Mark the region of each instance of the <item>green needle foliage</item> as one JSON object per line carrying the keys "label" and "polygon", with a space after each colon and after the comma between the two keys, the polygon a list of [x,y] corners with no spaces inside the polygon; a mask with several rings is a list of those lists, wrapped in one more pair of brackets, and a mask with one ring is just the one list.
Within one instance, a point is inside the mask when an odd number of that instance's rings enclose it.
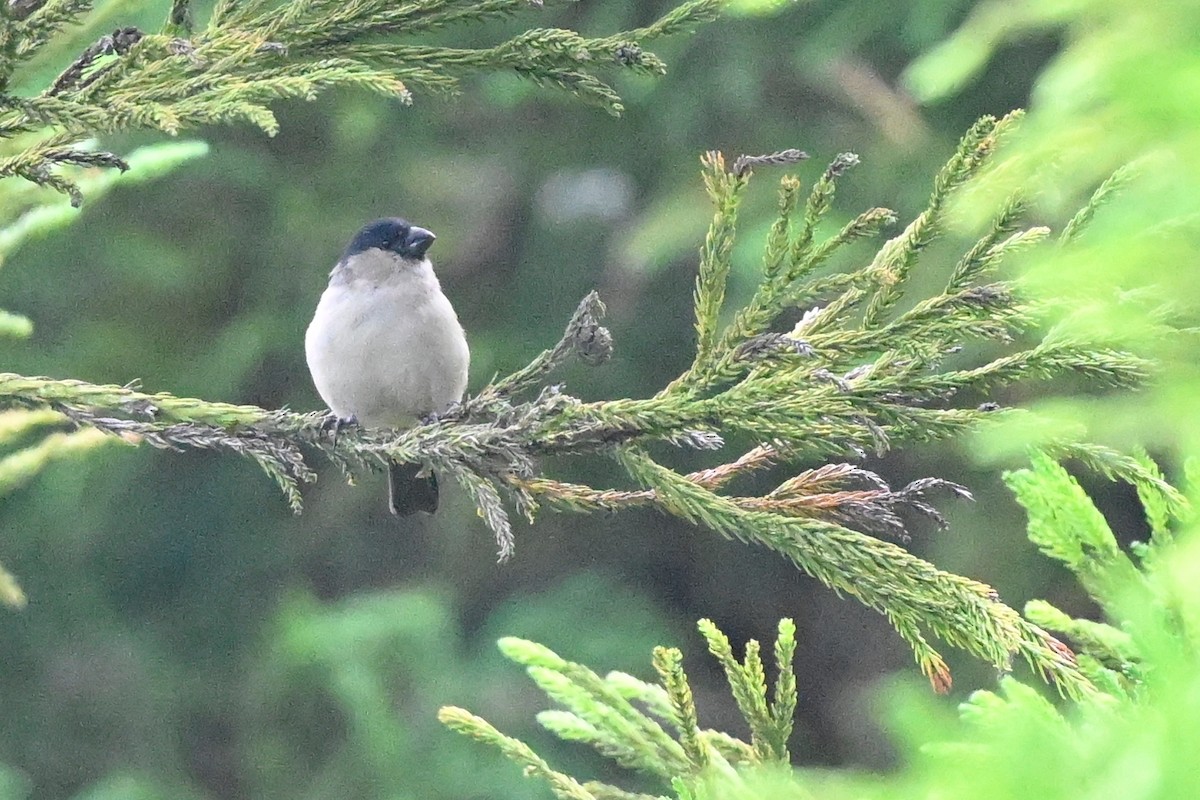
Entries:
{"label": "green needle foliage", "polygon": [[[326,88],[365,88],[411,104],[411,89],[453,93],[464,76],[509,71],[620,114],[620,99],[598,75],[620,68],[651,75],[664,73],[666,65],[640,45],[714,18],[720,0],[689,0],[647,27],[591,40],[566,29],[534,29],[487,49],[428,47],[412,42],[412,35],[542,7],[542,0],[423,0],[413,3],[220,0],[203,26],[194,25],[188,0],[173,0],[160,33],[121,27],[84,49],[46,87],[31,87],[26,73],[33,58],[62,49],[68,28],[86,23],[94,8],[89,0],[13,0],[0,4],[0,178],[20,177],[28,184],[6,183],[0,204],[0,262],[24,242],[71,222],[85,195],[97,198],[118,182],[151,179],[207,152],[203,142],[179,142],[142,148],[124,157],[103,150],[94,137],[147,128],[173,134],[205,124],[250,122],[272,135],[279,129],[268,104],[285,98],[313,99]],[[122,441],[174,449],[186,447],[222,448],[250,456],[278,481],[294,508],[300,508],[297,483],[315,479],[294,442],[270,440],[261,411],[137,393],[133,387],[97,387],[7,375],[10,390],[0,413],[0,496],[21,485],[52,460]],[[33,324],[22,316],[0,311],[0,336],[28,337]],[[484,508],[499,506],[493,485],[462,474],[462,482]],[[0,602],[18,606],[25,600],[12,576],[0,570]],[[127,417],[155,417],[161,409],[172,422],[164,426],[146,425]],[[267,427],[282,436],[296,433],[293,423]]]}
{"label": "green needle foliage", "polygon": [[[710,620],[698,623],[712,653],[722,665],[733,694],[752,734],[749,743],[715,730],[701,728],[679,649],[660,647],[654,650],[653,664],[661,683],[652,685],[625,673],[614,672],[602,677],[583,665],[565,660],[540,644],[513,638],[502,639],[498,645],[507,658],[524,666],[534,682],[565,710],[550,710],[538,713],[538,722],[563,740],[585,743],[622,765],[654,777],[665,788],[672,787],[680,798],[692,798],[713,777],[736,786],[740,769],[767,766],[782,767],[790,763],[787,747],[797,701],[797,690],[792,665],[796,646],[794,622],[782,620],[774,649],[776,678],[772,699],[768,700],[768,686],[757,640],[749,641],[742,663],[733,656],[729,640]],[[450,728],[496,748],[525,768],[527,775],[545,780],[557,797],[575,800],[647,800],[652,796],[633,793],[598,781],[582,782],[554,770],[524,743],[503,734],[484,720],[460,708],[443,707],[438,718]]]}
{"label": "green needle foliage", "polygon": [[[0,404],[56,412],[64,428],[102,431],[129,443],[168,449],[201,448],[229,451],[250,457],[275,479],[298,512],[301,485],[317,477],[304,452],[316,449],[347,471],[392,460],[428,464],[460,482],[497,538],[501,561],[514,550],[509,506],[532,521],[543,506],[577,513],[649,506],[743,542],[770,548],[838,592],[850,595],[885,615],[913,651],[918,664],[939,692],[950,688],[949,670],[930,637],[966,650],[1006,672],[1021,658],[1071,697],[1093,691],[1069,649],[1009,607],[985,584],[938,569],[897,544],[908,535],[897,510],[909,508],[943,522],[927,495],[938,490],[967,497],[964,487],[931,477],[895,490],[869,470],[839,461],[798,471],[761,497],[726,491],[731,481],[774,465],[885,452],[899,443],[938,440],[966,432],[1004,412],[995,404],[957,406],[956,397],[1024,379],[1075,373],[1115,386],[1134,386],[1147,374],[1146,362],[1051,333],[1029,349],[1016,349],[974,368],[948,369],[942,362],[974,339],[1009,343],[1038,324],[1037,310],[1009,284],[989,274],[1006,255],[1046,236],[1044,229],[1018,229],[1019,197],[1008,200],[990,229],[959,261],[942,293],[902,307],[901,299],[920,252],[943,227],[950,194],[979,174],[1020,114],[977,122],[936,178],[928,207],[861,269],[824,274],[818,270],[842,245],[877,232],[895,218],[887,209],[870,209],[824,240],[815,235],[839,179],[858,159],[843,153],[825,171],[800,211],[797,177],[781,180],[778,218],[767,239],[761,284],[748,304],[721,327],[738,207],[757,168],[800,160],[798,151],[738,159],[729,166],[718,152],[703,157],[704,178],[716,211],[702,250],[695,295],[697,350],[693,365],[654,396],[584,403],[544,379],[573,353],[595,365],[610,357],[611,335],[599,322],[604,307],[594,293],[583,300],[560,341],[524,368],[487,386],[439,419],[404,431],[331,429],[328,416],[216,403],[123,387],[0,374]],[[565,483],[543,474],[539,463],[545,455],[592,453],[615,459],[639,486],[633,489],[608,489]],[[647,446],[658,443],[703,450],[717,450],[731,434],[759,443],[737,458],[698,472],[683,474],[651,456]],[[1140,462],[1064,441],[1061,452],[1084,455],[1113,475],[1145,473]],[[779,331],[777,319],[799,308],[808,308],[789,331]]]}
{"label": "green needle foliage", "polygon": [[63,165],[128,169],[128,161],[80,139],[131,130],[157,130],[171,134],[204,125],[248,122],[273,135],[279,128],[269,104],[286,98],[314,99],[323,89],[363,88],[409,105],[414,91],[453,93],[463,78],[484,73],[511,72],[619,115],[622,109],[620,98],[600,75],[619,68],[653,76],[665,72],[663,61],[641,47],[644,42],[683,31],[716,15],[721,0],[688,0],[648,27],[592,39],[564,29],[533,29],[490,48],[474,49],[427,46],[413,38],[431,31],[510,15],[544,5],[538,0],[427,0],[400,4],[381,0],[289,0],[218,0],[205,25],[193,25],[189,1],[174,0],[160,32],[121,27],[90,45],[47,86],[30,93],[12,91],[23,86],[21,69],[69,27],[83,22],[92,8],[89,0],[26,0],[0,4],[0,138],[9,145],[0,151],[0,177],[16,176],[69,194],[76,206],[84,197],[75,181],[58,169]]}
{"label": "green needle foliage", "polygon": [[1033,601],[1025,607],[1026,615],[1038,624],[1068,636],[1079,649],[1079,666],[1096,685],[1103,686],[1109,694],[1122,696],[1142,692],[1147,680],[1143,670],[1146,631],[1171,631],[1170,636],[1181,636],[1193,648],[1200,650],[1200,640],[1190,628],[1161,571],[1169,569],[1177,549],[1171,527],[1193,519],[1188,504],[1172,489],[1165,487],[1156,464],[1143,454],[1137,459],[1144,466],[1143,475],[1132,479],[1144,507],[1151,534],[1150,541],[1136,544],[1132,555],[1123,551],[1107,522],[1077,482],[1055,461],[1043,453],[1034,453],[1031,468],[1005,474],[1005,480],[1029,515],[1029,538],[1047,555],[1065,564],[1110,618],[1121,625],[1072,618],[1046,601]]}
{"label": "green needle foliage", "polygon": [[[937,730],[926,710],[910,704],[897,719],[921,753],[901,778],[877,784],[872,791],[846,791],[832,796],[885,797],[972,796],[986,798],[1034,797],[1056,799],[1108,796],[1114,793],[1167,798],[1195,796],[1197,784],[1193,756],[1199,743],[1197,725],[1200,665],[1200,595],[1195,578],[1200,556],[1195,535],[1195,514],[1174,490],[1166,490],[1156,467],[1147,457],[1139,457],[1145,478],[1133,478],[1151,531],[1150,540],[1122,549],[1104,518],[1073,477],[1045,453],[1034,453],[1031,466],[1004,477],[1029,515],[1029,537],[1047,554],[1070,568],[1103,612],[1103,621],[1072,618],[1043,600],[1026,606],[1028,617],[1069,637],[1078,654],[1079,667],[1101,691],[1083,701],[1058,709],[1032,687],[1006,677],[997,692],[979,691],[961,708],[962,724],[953,731]],[[1189,480],[1192,498],[1197,485]]]}
{"label": "green needle foliage", "polygon": [[[961,707],[955,724],[925,696],[893,694],[896,724],[905,734],[903,768],[885,776],[790,769],[787,744],[798,694],[793,665],[795,627],[783,619],[774,648],[776,676],[771,700],[760,645],[749,640],[739,662],[727,638],[709,620],[698,623],[709,649],[723,667],[733,696],[750,731],[750,742],[701,727],[678,650],[659,647],[653,657],[660,684],[649,684],[621,672],[601,676],[532,642],[504,638],[499,645],[564,710],[542,711],[537,720],[561,739],[585,743],[623,765],[646,774],[679,800],[710,798],[924,798],[941,796],[1072,798],[1110,796],[1119,786],[1143,797],[1193,797],[1200,640],[1195,572],[1200,555],[1194,536],[1175,538],[1179,528],[1194,525],[1194,515],[1147,457],[1138,458],[1148,479],[1134,479],[1153,535],[1127,556],[1098,510],[1067,471],[1045,453],[1034,452],[1030,468],[1007,473],[1006,481],[1029,516],[1029,537],[1047,554],[1067,566],[1104,611],[1106,622],[1074,619],[1042,600],[1027,605],[1028,617],[1068,636],[1078,650],[1079,666],[1098,690],[1058,708],[1035,688],[1007,675],[996,690],[976,691]],[[528,747],[459,708],[446,707],[439,716],[450,728],[497,748],[564,798],[663,798],[659,795],[634,794],[606,783],[581,781],[553,770]]]}

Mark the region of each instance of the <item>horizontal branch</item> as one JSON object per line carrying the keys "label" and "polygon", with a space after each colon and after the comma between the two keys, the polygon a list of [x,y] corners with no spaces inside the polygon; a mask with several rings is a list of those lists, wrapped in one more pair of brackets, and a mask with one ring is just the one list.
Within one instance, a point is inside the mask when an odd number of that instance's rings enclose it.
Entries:
{"label": "horizontal branch", "polygon": [[[119,386],[0,373],[0,409],[42,409],[62,416],[59,424],[164,449],[215,449],[252,458],[279,484],[293,509],[300,511],[300,488],[318,475],[308,459],[317,453],[347,472],[392,462],[428,464],[461,485],[496,538],[501,560],[514,550],[510,508],[532,520],[542,506],[582,513],[648,506],[734,539],[770,548],[838,592],[848,593],[887,616],[938,690],[949,687],[949,669],[926,637],[931,635],[1006,669],[1021,656],[1068,695],[1090,691],[1066,647],[1007,607],[985,584],[939,570],[896,544],[908,537],[901,508],[945,524],[928,497],[934,490],[969,497],[967,489],[940,478],[924,478],[895,490],[871,470],[843,462],[797,470],[797,461],[811,456],[856,458],[903,444],[956,436],[1003,412],[995,401],[953,404],[964,392],[986,392],[1013,381],[1073,374],[1120,388],[1139,384],[1151,365],[1125,352],[1057,337],[1014,351],[1017,333],[1038,328],[1040,311],[1007,282],[977,283],[1005,254],[1047,238],[1044,229],[1017,230],[1018,199],[1010,199],[991,228],[959,261],[943,291],[902,311],[896,308],[922,252],[943,225],[947,196],[981,169],[1013,117],[977,123],[935,182],[929,208],[883,247],[867,266],[848,274],[810,275],[850,241],[875,233],[894,216],[881,208],[865,213],[822,242],[813,237],[841,178],[858,158],[842,153],[826,170],[806,203],[800,203],[798,179],[786,175],[780,185],[779,215],[768,237],[760,285],[746,308],[727,316],[725,291],[736,237],[738,203],[758,171],[797,160],[796,152],[727,160],[717,152],[704,158],[704,177],[716,211],[701,251],[695,294],[696,352],[688,369],[652,396],[583,402],[547,379],[571,358],[599,366],[612,356],[612,335],[601,323],[605,308],[594,292],[582,300],[558,341],[523,368],[490,383],[438,417],[404,430],[341,428],[329,414],[210,402]],[[541,468],[546,455],[599,455],[616,460],[636,485],[604,490],[557,480]],[[648,445],[715,451],[734,435],[757,442],[745,454],[683,475],[648,455]],[[1007,345],[1008,351],[978,366],[946,370],[942,360],[980,337]],[[732,482],[769,467],[785,470],[789,476],[761,495],[729,490]],[[1114,473],[1137,468],[1106,451],[1079,449],[1080,455]],[[779,330],[798,304],[823,303],[806,308],[791,330]]]}
{"label": "horizontal branch", "polygon": [[528,12],[542,4],[523,0],[417,3],[366,2],[338,3],[285,0],[279,3],[218,1],[205,27],[193,26],[187,2],[173,2],[162,33],[122,26],[87,47],[38,93],[6,94],[21,67],[69,27],[85,22],[93,3],[73,0],[20,11],[11,1],[0,25],[0,140],[25,135],[41,139],[12,158],[0,158],[0,177],[15,176],[69,195],[76,205],[83,201],[72,171],[59,169],[65,164],[121,167],[116,155],[75,147],[98,135],[151,129],[172,134],[207,124],[250,123],[272,136],[280,127],[270,107],[279,100],[297,98],[310,101],[329,88],[365,90],[411,105],[413,86],[440,92],[453,91],[464,76],[492,73],[514,74],[618,115],[624,110],[619,95],[606,79],[611,71],[628,70],[653,76],[665,73],[665,64],[642,45],[714,19],[721,0],[685,0],[648,27],[590,38],[569,30],[535,27],[490,47],[454,48],[440,42],[414,43],[414,35],[479,20]]}

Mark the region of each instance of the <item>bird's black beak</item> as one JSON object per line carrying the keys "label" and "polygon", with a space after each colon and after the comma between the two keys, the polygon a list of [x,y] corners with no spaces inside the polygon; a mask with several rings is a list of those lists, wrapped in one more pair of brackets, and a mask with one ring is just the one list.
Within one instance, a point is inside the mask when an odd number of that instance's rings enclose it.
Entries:
{"label": "bird's black beak", "polygon": [[436,238],[432,232],[423,228],[412,226],[404,240],[403,244],[405,253],[415,258],[423,258],[425,254]]}

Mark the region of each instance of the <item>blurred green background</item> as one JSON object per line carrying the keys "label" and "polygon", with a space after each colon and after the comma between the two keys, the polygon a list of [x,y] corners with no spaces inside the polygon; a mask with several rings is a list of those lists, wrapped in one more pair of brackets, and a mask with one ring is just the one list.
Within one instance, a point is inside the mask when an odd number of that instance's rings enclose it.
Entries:
{"label": "blurred green background", "polygon": [[[493,648],[501,634],[532,638],[599,670],[622,669],[646,678],[653,644],[682,646],[705,725],[742,733],[732,702],[693,625],[700,616],[712,618],[735,641],[770,639],[781,615],[798,621],[800,706],[793,750],[799,763],[888,766],[893,756],[875,721],[872,688],[883,675],[913,670],[911,653],[883,618],[822,588],[783,560],[649,512],[583,518],[546,513],[535,526],[518,525],[516,557],[498,566],[491,537],[462,493],[448,487],[436,518],[395,520],[386,513],[382,476],[365,474],[354,487],[324,465],[298,518],[253,463],[223,455],[114,447],[55,465],[0,504],[0,561],[19,577],[32,602],[24,612],[0,612],[1,797],[414,798],[549,797],[502,758],[440,728],[433,715],[442,703],[467,706],[577,775],[608,774],[608,765],[537,732],[532,719],[544,700]],[[627,113],[617,120],[504,75],[470,83],[459,98],[419,95],[411,108],[352,93],[278,107],[283,132],[273,139],[247,128],[199,131],[212,152],[157,181],[118,190],[83,209],[79,223],[23,248],[0,272],[0,304],[35,321],[31,339],[3,344],[5,370],[112,384],[139,378],[149,390],[301,410],[320,408],[303,359],[303,332],[345,240],[368,218],[400,214],[438,233],[433,259],[472,344],[472,387],[523,364],[556,338],[581,296],[596,287],[607,304],[617,356],[601,369],[570,368],[563,376],[569,391],[586,398],[641,396],[657,390],[691,361],[691,280],[710,211],[698,177],[701,152],[756,153],[801,146],[813,157],[800,171],[809,184],[839,151],[856,151],[864,162],[841,182],[831,229],[871,205],[894,207],[904,223],[923,208],[933,174],[973,119],[1025,105],[1037,74],[1063,44],[1049,33],[1003,45],[984,71],[950,99],[920,107],[899,88],[899,72],[961,23],[973,5],[965,0],[833,0],[804,3],[750,3],[694,34],[656,45],[671,71],[663,80],[618,79]],[[1023,518],[992,468],[978,467],[963,444],[909,449],[869,464],[896,485],[930,474],[964,483],[977,494],[974,505],[947,501],[949,533],[918,522],[911,549],[945,568],[990,582],[1011,605],[1040,596],[1075,614],[1088,611],[1078,589],[1023,538]],[[584,0],[576,5],[440,34],[436,41],[480,46],[532,26],[564,26],[597,35],[649,23],[672,2]],[[731,289],[734,304],[750,294],[779,176],[763,169],[749,193]],[[1130,492],[1100,484],[1115,529],[1141,534]],[[607,462],[563,460],[552,469],[605,486],[622,480]],[[922,279],[934,288],[965,242],[952,236],[931,251]],[[996,679],[990,670],[959,657],[953,701]],[[108,13],[119,24],[158,25],[166,3]],[[1040,387],[1024,387],[996,399],[1026,403]],[[122,153],[155,137],[106,142]],[[683,469],[711,463],[685,453]]]}

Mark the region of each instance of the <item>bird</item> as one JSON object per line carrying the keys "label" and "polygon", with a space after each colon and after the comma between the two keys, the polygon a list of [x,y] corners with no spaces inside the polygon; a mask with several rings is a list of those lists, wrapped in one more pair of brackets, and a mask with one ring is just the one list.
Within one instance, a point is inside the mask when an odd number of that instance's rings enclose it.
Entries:
{"label": "bird", "polygon": [[[470,355],[465,333],[449,300],[444,295],[427,253],[437,237],[430,231],[397,217],[371,220],[352,237],[332,271],[305,335],[306,360],[316,389],[333,414],[337,427],[353,423],[368,428],[405,428],[442,413],[461,399],[466,389]],[[398,517],[419,512],[434,513],[438,506],[438,484],[432,471],[422,472],[421,465],[389,462],[389,510]]]}

